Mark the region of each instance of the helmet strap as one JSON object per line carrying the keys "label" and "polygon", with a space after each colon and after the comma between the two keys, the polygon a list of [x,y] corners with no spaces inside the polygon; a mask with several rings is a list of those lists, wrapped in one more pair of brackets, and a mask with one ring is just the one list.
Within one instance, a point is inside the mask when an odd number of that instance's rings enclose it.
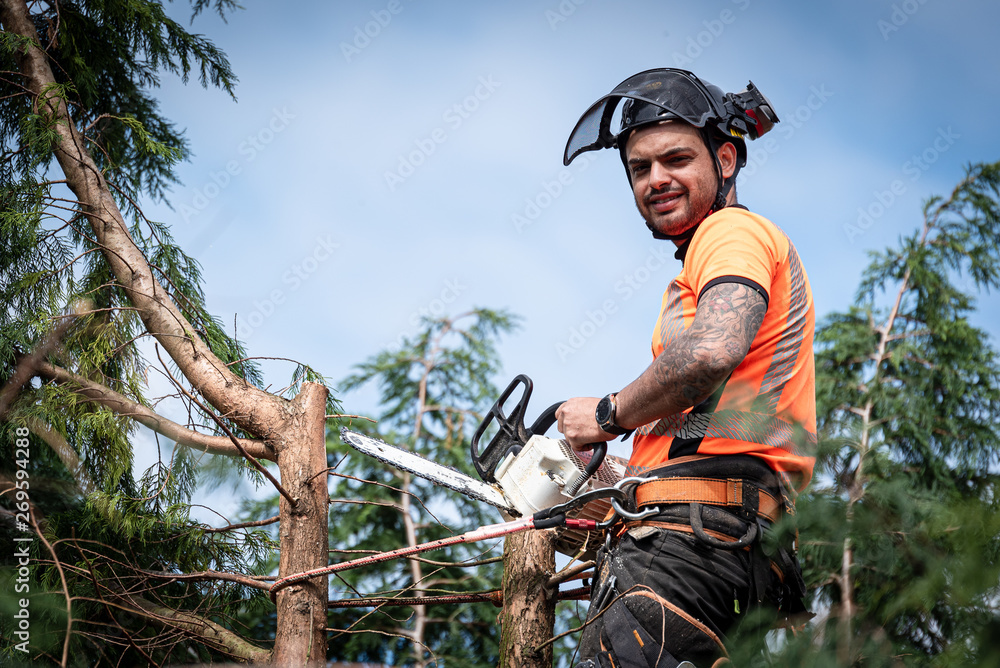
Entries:
{"label": "helmet strap", "polygon": [[646,220],[646,225],[651,232],[654,239],[661,240],[668,240],[676,242],[682,242],[691,238],[699,226],[701,221],[690,228],[679,234],[675,235],[666,234],[658,231]]}
{"label": "helmet strap", "polygon": [[721,163],[718,157],[716,143],[713,139],[712,134],[707,128],[704,127],[699,129],[700,133],[713,161],[717,177],[717,189],[714,201],[706,217],[717,211],[725,207],[728,193],[732,186],[732,179],[734,180],[735,174],[729,179],[724,179]]}

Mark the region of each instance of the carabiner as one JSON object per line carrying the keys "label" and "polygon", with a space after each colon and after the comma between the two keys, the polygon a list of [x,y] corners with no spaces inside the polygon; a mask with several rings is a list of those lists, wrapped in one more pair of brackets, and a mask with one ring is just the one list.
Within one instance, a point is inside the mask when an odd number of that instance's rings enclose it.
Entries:
{"label": "carabiner", "polygon": [[[644,510],[633,512],[626,510],[619,502],[619,498],[613,498],[611,502],[612,507],[616,515],[630,521],[642,520],[657,514],[660,512],[659,507],[651,507]],[[621,490],[627,498],[632,498],[634,501],[634,487],[641,483],[649,480],[648,478],[639,476],[631,476],[622,479],[615,484],[614,488]],[[625,486],[632,486],[633,489],[625,490]]]}
{"label": "carabiner", "polygon": [[580,508],[594,501],[607,498],[616,499],[620,497],[623,501],[626,497],[626,493],[615,487],[605,487],[586,492],[575,497],[564,503],[536,512],[533,516],[536,519],[545,519],[560,514],[565,514],[569,512]]}
{"label": "carabiner", "polygon": [[619,504],[617,499],[613,498],[611,502],[612,507],[616,514],[617,515],[631,521],[642,520],[657,514],[660,512],[659,507],[655,506],[636,512],[632,512],[625,509]]}
{"label": "carabiner", "polygon": [[621,479],[612,486],[615,488],[624,491],[624,487],[631,485],[637,485],[643,482],[649,481],[651,479],[640,476],[630,476]]}

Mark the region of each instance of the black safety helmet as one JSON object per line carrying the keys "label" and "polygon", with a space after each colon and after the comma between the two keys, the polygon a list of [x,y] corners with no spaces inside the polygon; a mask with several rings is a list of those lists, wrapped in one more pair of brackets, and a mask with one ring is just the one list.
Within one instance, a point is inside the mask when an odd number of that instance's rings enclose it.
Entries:
{"label": "black safety helmet", "polygon": [[[779,120],[770,103],[751,82],[739,93],[725,93],[718,87],[705,82],[689,71],[673,68],[660,68],[645,71],[628,78],[591,106],[578,121],[568,140],[564,153],[564,164],[568,166],[575,157],[586,151],[618,147],[630,181],[625,149],[629,135],[638,128],[668,120],[680,120],[698,128],[715,162],[719,183],[712,211],[721,209],[741,167],[746,164],[747,152],[744,136],[756,139],[771,129]],[[737,151],[737,167],[730,179],[723,179],[721,165],[718,160],[717,149],[726,142],[732,143]],[[617,133],[612,132],[611,123],[618,104],[623,99],[621,122]]]}

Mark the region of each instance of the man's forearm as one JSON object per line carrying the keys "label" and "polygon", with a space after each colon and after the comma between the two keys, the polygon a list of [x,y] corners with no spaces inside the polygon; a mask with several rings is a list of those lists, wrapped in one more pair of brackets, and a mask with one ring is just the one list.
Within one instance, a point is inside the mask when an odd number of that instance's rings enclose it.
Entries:
{"label": "man's forearm", "polygon": [[[615,421],[618,426],[631,429],[683,411],[707,398],[743,360],[760,326],[767,308],[765,299],[752,288],[738,283],[722,283],[706,290],[701,297],[693,323],[670,344],[638,378],[618,393]],[[559,430],[575,449],[584,449],[587,444],[611,439],[615,436],[601,429],[594,416],[599,399],[592,397],[578,397],[567,400],[556,412]]]}
{"label": "man's forearm", "polygon": [[731,372],[731,368],[713,365],[705,350],[687,337],[681,335],[669,349],[664,351],[640,376],[617,394],[616,423],[623,428],[633,429],[666,416],[682,412],[709,397]]}
{"label": "man's forearm", "polygon": [[740,363],[748,351],[766,312],[766,302],[756,291],[742,284],[724,283],[706,291],[693,323],[668,346],[638,378],[618,393],[616,421],[619,426],[631,429],[685,410],[708,398]]}

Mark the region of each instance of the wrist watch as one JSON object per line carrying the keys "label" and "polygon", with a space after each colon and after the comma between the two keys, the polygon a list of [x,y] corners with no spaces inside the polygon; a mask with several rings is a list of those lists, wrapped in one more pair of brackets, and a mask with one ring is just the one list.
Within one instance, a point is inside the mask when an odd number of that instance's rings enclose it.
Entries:
{"label": "wrist watch", "polygon": [[617,408],[616,399],[616,393],[611,393],[600,400],[596,408],[595,415],[595,419],[602,430],[610,434],[621,435],[629,433],[631,431],[618,426],[615,421]]}

